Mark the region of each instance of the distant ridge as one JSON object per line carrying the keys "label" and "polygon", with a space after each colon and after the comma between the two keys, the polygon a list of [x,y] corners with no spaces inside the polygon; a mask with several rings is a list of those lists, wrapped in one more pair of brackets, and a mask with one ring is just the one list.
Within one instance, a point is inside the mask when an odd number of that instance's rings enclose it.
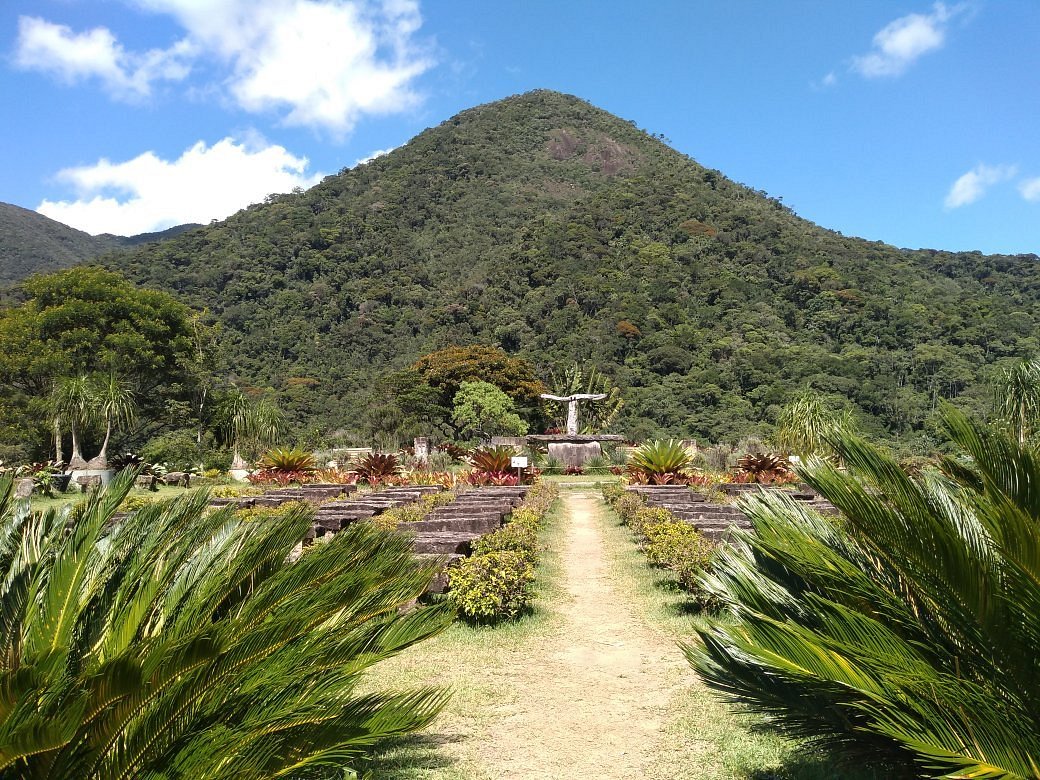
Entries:
{"label": "distant ridge", "polygon": [[104,234],[95,237],[31,210],[7,203],[0,203],[0,287],[16,282],[32,274],[61,269],[87,261],[103,253],[122,246],[136,246],[144,243],[166,240],[198,226],[193,224],[175,226],[164,231],[127,237]]}

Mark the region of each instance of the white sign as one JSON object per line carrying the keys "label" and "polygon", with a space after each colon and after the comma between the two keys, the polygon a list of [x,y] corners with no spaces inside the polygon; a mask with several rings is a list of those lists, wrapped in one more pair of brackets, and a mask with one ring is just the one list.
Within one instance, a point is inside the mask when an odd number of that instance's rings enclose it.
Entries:
{"label": "white sign", "polygon": [[515,456],[511,458],[511,467],[521,469],[528,467],[528,458],[525,456]]}

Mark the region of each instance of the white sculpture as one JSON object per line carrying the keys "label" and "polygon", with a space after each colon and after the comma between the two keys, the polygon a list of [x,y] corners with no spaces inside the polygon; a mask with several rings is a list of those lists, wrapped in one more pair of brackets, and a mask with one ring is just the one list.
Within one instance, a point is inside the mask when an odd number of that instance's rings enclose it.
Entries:
{"label": "white sculpture", "polygon": [[566,434],[570,436],[578,435],[579,431],[578,418],[578,403],[581,401],[589,401],[602,400],[606,398],[608,394],[576,394],[564,397],[561,397],[543,393],[540,397],[544,399],[568,403],[568,411],[566,429]]}

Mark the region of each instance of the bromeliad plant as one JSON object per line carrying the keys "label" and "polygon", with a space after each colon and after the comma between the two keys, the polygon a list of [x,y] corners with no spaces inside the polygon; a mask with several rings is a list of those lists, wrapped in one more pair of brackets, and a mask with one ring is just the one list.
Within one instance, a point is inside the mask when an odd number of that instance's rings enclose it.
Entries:
{"label": "bromeliad plant", "polygon": [[11,478],[0,480],[0,778],[76,778],[80,780],[186,777],[204,780],[314,776],[313,772],[352,769],[376,741],[422,728],[445,702],[439,691],[377,692],[368,677],[362,693],[358,681],[375,663],[445,628],[452,615],[442,607],[424,607],[401,615],[400,608],[423,593],[437,566],[418,562],[405,538],[358,523],[291,561],[289,556],[311,524],[310,511],[301,505],[253,524],[226,509],[206,513],[207,497],[202,491],[140,508],[113,525],[112,517],[134,483],[129,471],[74,510],[31,512],[27,502],[13,502]]}
{"label": "bromeliad plant", "polygon": [[792,470],[788,461],[783,456],[768,453],[762,454],[749,454],[742,457],[737,461],[738,471],[734,480],[738,482],[780,485],[797,481],[797,476]]}
{"label": "bromeliad plant", "polygon": [[765,714],[782,731],[819,742],[853,759],[885,760],[917,776],[960,778],[1037,778],[1040,774],[1040,515],[1040,456],[1011,437],[984,429],[955,411],[946,411],[944,425],[964,456],[940,462],[941,471],[908,476],[891,457],[846,433],[830,441],[849,471],[843,474],[827,461],[817,460],[801,472],[802,478],[840,509],[845,518],[824,517],[776,493],[749,498],[744,506],[756,529],[720,555],[704,584],[731,612],[699,631],[703,644],[686,648],[687,654],[706,681],[730,699]]}
{"label": "bromeliad plant", "polygon": [[629,456],[627,472],[632,482],[648,484],[682,484],[688,481],[687,471],[692,465],[691,455],[677,439],[647,441]]}
{"label": "bromeliad plant", "polygon": [[317,472],[316,461],[314,455],[297,448],[289,449],[272,448],[259,461],[259,470],[247,478],[255,484],[264,484],[273,482],[282,485],[305,483],[314,480]]}
{"label": "bromeliad plant", "polygon": [[394,454],[380,453],[368,453],[360,458],[352,467],[351,471],[357,475],[359,481],[364,481],[373,486],[392,480],[402,472],[402,466],[398,457]]}
{"label": "bromeliad plant", "polygon": [[512,447],[503,445],[480,448],[474,451],[469,459],[474,470],[465,477],[469,483],[476,486],[493,485],[503,486],[510,485],[517,485],[519,481],[516,473],[512,470],[511,461],[516,452]]}

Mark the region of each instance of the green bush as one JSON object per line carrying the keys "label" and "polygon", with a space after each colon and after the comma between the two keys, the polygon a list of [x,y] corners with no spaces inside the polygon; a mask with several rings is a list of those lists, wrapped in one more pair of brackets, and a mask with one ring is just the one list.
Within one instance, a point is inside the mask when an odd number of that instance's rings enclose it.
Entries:
{"label": "green bush", "polygon": [[626,494],[627,492],[624,486],[615,482],[605,483],[601,486],[601,493],[603,498],[610,506],[614,507],[616,501]]}
{"label": "green bush", "polygon": [[650,563],[674,571],[680,586],[685,590],[696,593],[700,591],[698,580],[700,575],[710,563],[715,549],[714,543],[707,539],[691,524],[674,519],[666,521],[648,524],[643,528],[646,539],[643,549]]}
{"label": "green bush", "polygon": [[205,449],[198,446],[196,431],[188,429],[180,429],[164,433],[150,440],[142,446],[139,453],[142,458],[149,463],[163,463],[172,471],[189,471],[195,469],[203,458]]}
{"label": "green bush", "polygon": [[212,488],[211,495],[216,498],[231,498],[261,495],[266,491],[262,488],[244,483],[235,483],[237,484],[219,485]]}
{"label": "green bush", "polygon": [[449,599],[466,619],[479,623],[489,623],[516,618],[529,604],[529,586],[534,578],[532,566],[524,556],[516,552],[506,551],[497,551],[468,558],[449,570]]}
{"label": "green bush", "polygon": [[613,502],[613,506],[614,510],[623,524],[630,525],[638,512],[646,508],[645,501],[637,494],[630,492],[626,492]]}
{"label": "green bush", "polygon": [[648,507],[644,505],[633,513],[628,522],[630,529],[639,537],[646,538],[647,534],[647,528],[655,525],[674,521],[674,517],[668,510],[658,507]]}
{"label": "green bush", "polygon": [[497,552],[512,552],[521,556],[529,563],[533,565],[536,561],[539,549],[537,526],[524,522],[519,523],[511,522],[503,528],[485,535],[476,541],[473,546],[473,552],[475,556],[485,555]]}

